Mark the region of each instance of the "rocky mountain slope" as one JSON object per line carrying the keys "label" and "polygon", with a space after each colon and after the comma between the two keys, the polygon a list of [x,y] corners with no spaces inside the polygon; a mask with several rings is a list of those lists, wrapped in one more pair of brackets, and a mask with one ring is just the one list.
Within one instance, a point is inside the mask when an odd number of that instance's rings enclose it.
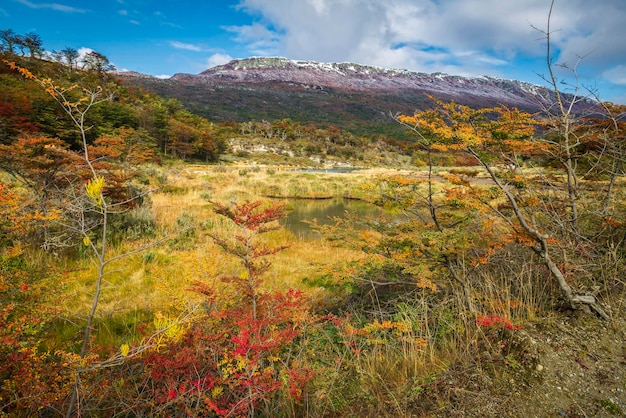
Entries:
{"label": "rocky mountain slope", "polygon": [[432,106],[429,95],[445,101],[451,100],[474,107],[504,105],[534,112],[542,112],[552,95],[551,91],[544,87],[524,82],[487,77],[463,77],[439,73],[429,74],[344,63],[322,63],[310,61],[297,61],[284,58],[269,58],[258,57],[232,61],[197,74],[178,74],[167,80],[128,74],[120,74],[129,83],[138,85],[166,96],[177,98],[192,111],[213,120],[235,121],[290,118],[297,121],[336,125],[353,130],[391,124],[390,113],[409,113]]}
{"label": "rocky mountain slope", "polygon": [[307,89],[323,90],[328,88],[347,92],[379,92],[400,94],[411,91],[471,102],[473,100],[491,100],[505,104],[523,107],[534,108],[544,102],[549,93],[547,89],[528,83],[487,77],[467,78],[439,73],[429,74],[367,66],[350,63],[322,63],[311,61],[296,61],[283,58],[265,58],[260,57],[234,61],[209,69],[198,75],[178,74],[172,78],[177,81],[215,86],[227,83],[260,83],[281,82]]}

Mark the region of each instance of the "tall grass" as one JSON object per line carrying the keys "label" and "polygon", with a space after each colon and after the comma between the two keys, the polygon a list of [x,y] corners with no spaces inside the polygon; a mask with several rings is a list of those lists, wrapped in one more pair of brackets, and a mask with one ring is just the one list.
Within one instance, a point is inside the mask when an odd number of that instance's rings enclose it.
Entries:
{"label": "tall grass", "polygon": [[[271,256],[271,269],[265,274],[262,291],[284,292],[288,289],[299,289],[307,294],[318,320],[291,349],[289,356],[317,373],[301,402],[295,402],[286,389],[265,405],[267,415],[275,416],[358,416],[395,417],[427,415],[444,404],[454,402],[459,393],[436,386],[444,378],[461,384],[478,377],[506,387],[511,377],[520,378],[532,363],[532,353],[523,341],[524,330],[488,329],[477,325],[477,315],[492,315],[505,318],[515,325],[531,322],[552,312],[558,304],[558,291],[539,260],[529,250],[513,245],[499,250],[487,264],[462,268],[477,312],[468,310],[461,291],[451,282],[434,291],[410,286],[386,288],[367,283],[367,277],[360,276],[353,282],[349,277],[361,274],[358,267],[366,256],[357,249],[341,248],[319,239],[303,241],[284,229],[262,234],[269,247],[288,245],[287,249]],[[371,187],[381,173],[376,171],[341,174],[296,173],[273,170],[197,166],[169,175],[168,186],[152,194],[153,222],[157,235],[171,234],[171,240],[112,265],[107,276],[97,323],[99,344],[117,346],[139,336],[136,326],[158,312],[178,313],[192,310],[201,299],[189,290],[193,282],[200,281],[219,291],[226,301],[230,289],[217,278],[242,274],[240,262],[220,250],[209,237],[209,232],[224,236],[233,235],[233,224],[213,212],[211,201],[222,202],[265,199],[269,196],[313,198],[335,196],[355,196],[371,200],[377,191]],[[64,296],[58,303],[67,310],[67,322],[58,329],[60,339],[76,331],[66,323],[81,322],[77,315],[90,305],[89,289],[95,275],[87,258],[65,264],[65,273],[54,278],[64,287]],[[623,249],[615,248],[604,253],[599,272],[600,292],[607,294],[626,285],[620,275],[624,268]],[[114,250],[120,253],[129,252],[141,242],[121,240]],[[189,227],[178,236],[173,235],[182,225]],[[323,316],[330,310],[335,313],[334,317]],[[348,275],[340,272],[350,264]],[[37,253],[32,253],[33,263],[37,263]]]}
{"label": "tall grass", "polygon": [[[105,279],[99,313],[104,329],[107,322],[123,322],[120,318],[131,319],[137,310],[152,312],[189,309],[194,300],[194,294],[188,290],[194,280],[215,281],[218,276],[238,274],[239,262],[222,253],[207,235],[208,230],[227,234],[232,231],[232,226],[226,219],[213,213],[211,201],[221,202],[263,199],[263,190],[258,185],[272,177],[267,171],[251,170],[249,176],[242,178],[236,170],[219,168],[212,170],[191,167],[185,170],[178,170],[165,176],[162,172],[151,173],[162,178],[153,183],[167,183],[151,195],[151,215],[140,208],[136,215],[151,222],[158,237],[169,235],[170,239],[158,246],[111,264]],[[268,243],[290,246],[287,250],[274,257],[272,269],[264,283],[268,290],[283,291],[292,288],[304,290],[320,303],[329,297],[327,289],[305,282],[340,263],[359,257],[354,251],[332,247],[322,240],[303,242],[284,229],[267,235]],[[81,322],[78,313],[87,311],[91,300],[90,290],[96,269],[88,257],[74,260],[62,258],[65,272],[59,277],[50,278],[62,286],[64,295],[58,305],[65,310],[71,322]],[[336,193],[344,193],[346,189],[363,181],[363,177],[350,181],[343,181],[340,189],[337,180],[328,180],[316,175],[304,175],[302,182],[311,190],[329,187]],[[125,239],[116,239],[112,255],[126,253],[146,243],[140,236]],[[277,184],[297,182],[302,173],[278,173]],[[33,263],[42,264],[46,254],[33,252],[30,257]],[[132,229],[133,223],[129,219],[124,225],[124,234]],[[188,228],[176,236],[181,227]],[[307,191],[304,197],[312,197]]]}

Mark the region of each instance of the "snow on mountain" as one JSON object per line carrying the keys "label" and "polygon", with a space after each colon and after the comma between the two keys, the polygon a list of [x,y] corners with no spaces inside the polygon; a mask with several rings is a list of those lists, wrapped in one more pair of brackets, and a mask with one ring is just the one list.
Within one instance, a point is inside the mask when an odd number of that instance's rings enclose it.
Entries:
{"label": "snow on mountain", "polygon": [[[199,74],[177,74],[166,80],[149,77],[140,77],[127,74],[122,76],[125,80],[167,97],[176,98],[190,110],[215,121],[277,120],[287,118],[304,123],[332,124],[361,132],[387,128],[394,123],[389,114],[406,113],[432,108],[433,103],[428,96],[444,101],[450,101],[476,108],[504,105],[530,112],[542,113],[554,103],[554,93],[545,87],[529,83],[492,77],[465,77],[439,73],[427,73],[362,65],[354,63],[324,63],[275,57],[255,57],[235,60],[206,70]],[[595,105],[591,101],[576,102],[574,112],[584,113]],[[566,101],[571,97],[563,95]]]}
{"label": "snow on mountain", "polygon": [[185,74],[177,74],[171,79],[180,82],[216,86],[226,84],[235,84],[284,83],[292,85],[299,85],[303,88],[330,89],[348,92],[385,92],[391,94],[406,93],[417,91],[445,99],[464,101],[471,98],[479,100],[531,109],[539,108],[546,98],[550,96],[550,91],[544,87],[523,82],[489,77],[464,77],[438,73],[429,74],[399,69],[392,69],[349,63],[325,63],[295,60],[279,57],[253,57],[251,58],[234,60],[226,64],[211,68],[197,75]]}

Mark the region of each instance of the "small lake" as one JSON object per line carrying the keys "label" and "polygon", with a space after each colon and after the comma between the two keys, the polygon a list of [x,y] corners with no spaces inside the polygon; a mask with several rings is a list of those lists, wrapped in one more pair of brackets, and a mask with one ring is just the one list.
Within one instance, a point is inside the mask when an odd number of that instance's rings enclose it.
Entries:
{"label": "small lake", "polygon": [[334,168],[306,168],[294,170],[298,172],[309,173],[350,173],[361,170],[363,169],[356,167],[336,167]]}
{"label": "small lake", "polygon": [[291,232],[300,239],[320,239],[321,235],[311,229],[310,225],[304,222],[316,219],[319,225],[330,225],[334,224],[332,217],[345,218],[346,211],[356,214],[359,218],[372,217],[377,217],[382,213],[382,209],[370,203],[358,200],[339,198],[334,198],[330,199],[288,199],[283,201],[287,204],[287,217],[280,221],[281,225]]}

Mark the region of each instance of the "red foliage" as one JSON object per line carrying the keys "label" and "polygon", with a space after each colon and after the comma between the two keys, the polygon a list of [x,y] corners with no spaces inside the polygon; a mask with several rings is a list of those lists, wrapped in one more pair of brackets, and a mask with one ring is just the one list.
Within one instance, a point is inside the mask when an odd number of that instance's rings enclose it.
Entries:
{"label": "red foliage", "polygon": [[28,116],[32,113],[32,107],[27,97],[18,93],[8,91],[0,97],[0,122],[3,126],[6,137],[14,137],[21,134],[38,132],[38,128],[37,124],[30,120]]}
{"label": "red foliage", "polygon": [[264,204],[259,201],[252,202],[248,201],[241,204],[234,203],[232,208],[215,202],[216,212],[227,217],[232,220],[235,224],[241,228],[256,231],[263,228],[269,223],[283,218],[285,215],[284,209],[286,205],[280,204],[274,204],[266,208],[260,208]]}
{"label": "red foliage", "polygon": [[203,321],[195,322],[180,339],[140,359],[146,370],[146,387],[153,388],[155,408],[172,414],[232,416],[247,416],[263,403],[271,401],[280,390],[297,401],[301,399],[307,384],[312,377],[312,371],[300,365],[291,353],[306,324],[310,321],[309,305],[300,291],[290,290],[285,293],[264,293],[259,290],[260,276],[270,263],[259,263],[258,258],[276,253],[282,248],[266,248],[255,241],[257,234],[272,229],[270,223],[284,216],[283,205],[273,205],[263,208],[260,202],[247,202],[229,207],[217,204],[217,212],[227,216],[240,228],[235,241],[213,237],[225,250],[240,259],[248,274],[223,279],[237,288],[246,297],[236,300],[221,300],[215,290],[203,282],[195,283],[192,289],[206,297],[207,313]]}
{"label": "red foliage", "polygon": [[484,327],[504,328],[512,331],[515,330],[520,330],[522,326],[512,324],[511,320],[505,317],[497,315],[483,315],[477,317],[476,321],[476,325]]}
{"label": "red foliage", "polygon": [[221,416],[241,416],[256,408],[261,400],[267,401],[278,391],[284,388],[294,399],[299,400],[312,376],[311,370],[301,367],[296,362],[287,360],[286,354],[302,331],[308,312],[307,304],[300,292],[291,290],[284,294],[263,294],[259,299],[259,318],[255,320],[248,306],[227,307],[213,312],[207,316],[205,321],[195,323],[180,340],[146,356],[141,359],[146,368],[148,384],[154,391],[154,403],[169,410],[196,414],[209,413]]}

